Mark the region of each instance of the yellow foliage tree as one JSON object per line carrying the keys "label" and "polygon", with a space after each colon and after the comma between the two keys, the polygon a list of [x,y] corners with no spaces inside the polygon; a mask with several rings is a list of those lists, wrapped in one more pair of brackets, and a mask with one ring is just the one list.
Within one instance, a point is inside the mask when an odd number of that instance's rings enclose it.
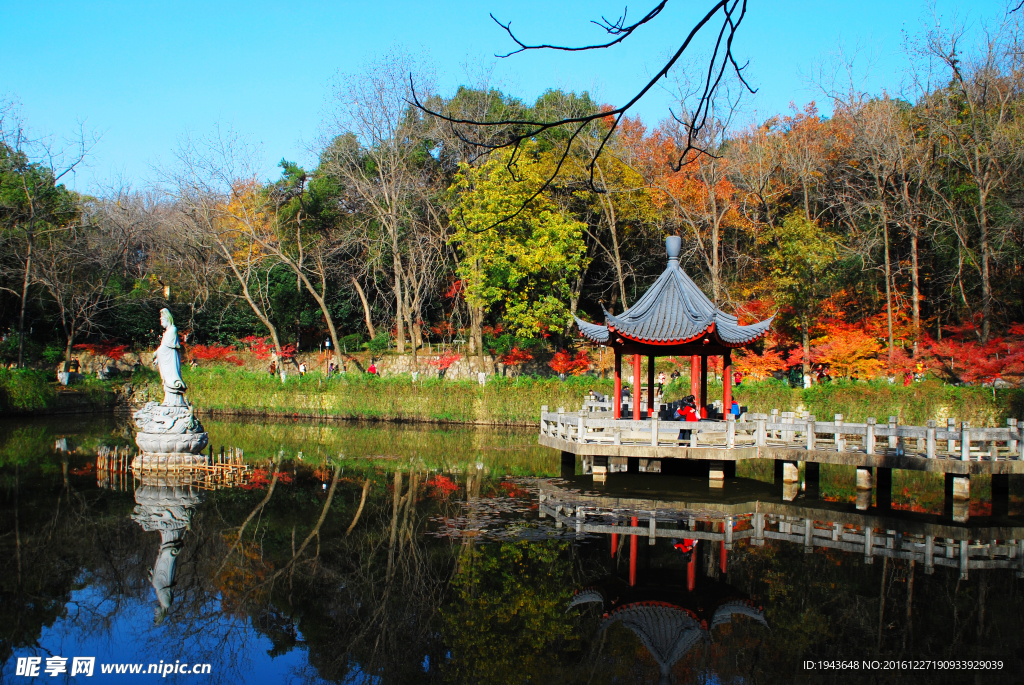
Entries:
{"label": "yellow foliage tree", "polygon": [[586,248],[583,238],[584,224],[566,215],[545,194],[529,199],[544,182],[542,165],[528,148],[509,169],[509,152],[500,151],[478,169],[464,164],[450,190],[455,200],[449,219],[456,230],[451,240],[456,245],[460,258],[458,273],[464,281],[468,303],[485,311],[499,305],[503,307],[503,318],[516,335],[534,337],[549,328],[561,328],[569,324],[571,282],[587,264]]}

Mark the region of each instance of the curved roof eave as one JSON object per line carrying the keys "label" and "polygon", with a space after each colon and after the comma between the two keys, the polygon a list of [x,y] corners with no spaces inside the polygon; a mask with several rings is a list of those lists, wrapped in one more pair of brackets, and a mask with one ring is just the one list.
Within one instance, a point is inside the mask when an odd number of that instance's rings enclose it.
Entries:
{"label": "curved roof eave", "polygon": [[583,321],[574,315],[573,318],[581,334],[590,341],[600,344],[607,344],[609,339],[609,327],[606,325],[595,324]]}

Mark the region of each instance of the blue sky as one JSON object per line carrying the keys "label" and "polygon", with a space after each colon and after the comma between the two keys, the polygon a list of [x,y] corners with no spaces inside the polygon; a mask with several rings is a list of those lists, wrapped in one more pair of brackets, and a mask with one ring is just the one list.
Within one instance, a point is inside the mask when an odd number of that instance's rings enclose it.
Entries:
{"label": "blue sky", "polygon": [[[507,91],[530,100],[549,87],[589,90],[604,102],[617,103],[628,97],[678,44],[706,2],[672,0],[658,21],[613,51],[569,55],[532,53],[498,61],[493,55],[510,47],[510,41],[488,16],[491,11],[529,40],[573,43],[601,38],[589,19],[620,16],[624,0],[587,2],[378,0],[374,2],[191,2],[19,2],[3,1],[5,55],[0,80],[0,96],[19,99],[24,117],[36,132],[70,136],[80,123],[102,136],[84,169],[70,182],[76,189],[94,192],[118,176],[139,185],[155,178],[153,166],[169,164],[182,136],[208,134],[216,127],[231,128],[261,146],[268,179],[282,156],[308,165],[314,158],[310,151],[325,115],[332,80],[388,49],[400,47],[433,63],[442,95],[468,80],[467,73],[493,68],[493,79]],[[912,0],[811,2],[807,0],[750,0],[749,13],[739,34],[736,53],[750,59],[749,75],[760,92],[747,106],[748,115],[774,113],[822,97],[807,85],[807,76],[841,44],[863,64],[873,62],[866,81],[869,90],[898,90],[904,71],[903,32],[919,33],[933,14],[974,24],[1003,12],[1002,2],[937,0],[934,6]],[[635,110],[653,125],[666,115],[671,97],[659,89]],[[629,6],[631,18],[638,18],[656,3],[650,0]]]}

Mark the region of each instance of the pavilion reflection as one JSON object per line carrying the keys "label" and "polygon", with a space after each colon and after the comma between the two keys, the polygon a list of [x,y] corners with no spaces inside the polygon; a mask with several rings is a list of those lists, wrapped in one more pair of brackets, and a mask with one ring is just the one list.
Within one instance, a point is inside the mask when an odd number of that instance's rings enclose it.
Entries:
{"label": "pavilion reflection", "polygon": [[658,665],[661,685],[671,683],[671,670],[676,663],[698,646],[728,639],[726,635],[716,629],[733,622],[734,618],[742,617],[768,628],[762,608],[733,586],[712,577],[704,578],[695,586],[691,581],[683,588],[671,574],[648,573],[641,583],[626,583],[616,575],[610,575],[593,585],[577,592],[568,608],[594,604],[600,605],[603,619],[597,632],[606,631],[616,624],[620,624],[636,635]]}

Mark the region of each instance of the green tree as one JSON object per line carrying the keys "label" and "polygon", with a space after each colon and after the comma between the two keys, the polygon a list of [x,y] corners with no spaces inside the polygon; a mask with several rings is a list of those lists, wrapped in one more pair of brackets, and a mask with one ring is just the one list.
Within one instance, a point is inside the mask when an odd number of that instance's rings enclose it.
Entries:
{"label": "green tree", "polygon": [[5,288],[18,296],[20,300],[18,327],[18,367],[24,367],[24,345],[25,315],[30,288],[36,280],[34,268],[35,253],[39,239],[65,230],[67,226],[77,221],[80,215],[79,197],[59,183],[60,177],[72,169],[73,165],[62,172],[32,159],[17,143],[22,140],[20,136],[11,136],[16,141],[14,145],[7,144],[0,136],[0,238],[4,247],[3,268],[20,280],[16,288]]}
{"label": "green tree", "polygon": [[463,164],[451,188],[455,201],[449,217],[456,232],[451,240],[457,247],[460,259],[457,271],[466,284],[466,298],[473,312],[474,335],[478,335],[483,316],[497,304],[503,307],[503,318],[518,336],[534,337],[548,328],[563,328],[570,320],[571,283],[587,265],[586,246],[583,239],[584,224],[566,215],[545,195],[532,196],[543,183],[546,165],[535,156],[536,148],[530,148],[510,166],[508,152],[497,152],[487,163],[475,169]]}
{"label": "green tree", "polygon": [[767,255],[770,272],[770,288],[779,305],[791,307],[797,319],[801,334],[803,357],[803,373],[806,379],[810,374],[810,352],[809,321],[825,296],[829,270],[835,268],[837,252],[834,240],[829,234],[798,210],[785,217],[783,222],[771,231],[770,236],[772,242]]}

